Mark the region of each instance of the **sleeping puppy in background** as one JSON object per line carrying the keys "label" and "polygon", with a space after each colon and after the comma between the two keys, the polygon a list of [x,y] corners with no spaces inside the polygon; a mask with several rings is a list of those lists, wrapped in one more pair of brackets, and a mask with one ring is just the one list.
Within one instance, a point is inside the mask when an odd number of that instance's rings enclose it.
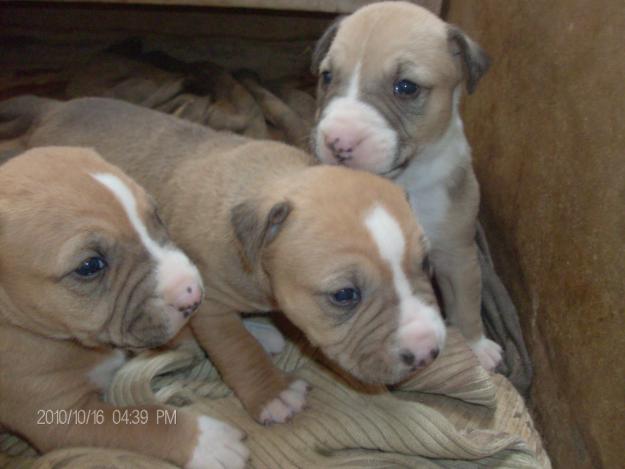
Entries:
{"label": "sleeping puppy in background", "polygon": [[[242,468],[247,458],[241,432],[217,420],[178,409],[175,424],[158,424],[157,415],[165,406],[116,407],[100,400],[116,370],[126,362],[126,350],[156,347],[169,342],[187,322],[202,300],[203,286],[197,269],[170,240],[156,213],[155,205],[141,188],[117,168],[105,162],[92,150],[64,147],[49,147],[30,150],[0,166],[0,396],[0,426],[20,435],[41,452],[67,447],[88,446],[125,449],[157,457],[187,468]],[[120,423],[120,411],[136,421],[136,425]]]}
{"label": "sleeping puppy in background", "polygon": [[0,102],[0,133],[14,145],[68,144],[94,147],[110,162],[119,165],[155,196],[174,241],[189,254],[203,275],[206,298],[189,324],[203,349],[253,418],[264,424],[284,422],[303,409],[307,395],[307,384],[281,372],[242,323],[240,313],[268,313],[279,310],[329,358],[357,378],[367,382],[394,384],[431,363],[442,349],[446,333],[428,275],[427,243],[401,188],[387,180],[367,172],[311,163],[308,153],[277,142],[255,140],[212,130],[165,114],[111,99],[87,98],[63,102],[26,96]]}
{"label": "sleeping puppy in background", "polygon": [[424,8],[405,2],[380,2],[363,8],[333,24],[318,42],[313,58],[312,69],[319,76],[316,123],[311,138],[314,153],[321,162],[374,172],[389,178],[406,189],[412,206],[431,244],[431,259],[448,320],[459,327],[485,368],[492,371],[501,359],[501,346],[485,337],[480,314],[481,298],[481,277],[474,237],[479,203],[479,187],[472,166],[470,151],[458,109],[464,81],[469,93],[473,92],[479,80],[489,67],[489,60],[481,48],[456,27],[447,24]]}

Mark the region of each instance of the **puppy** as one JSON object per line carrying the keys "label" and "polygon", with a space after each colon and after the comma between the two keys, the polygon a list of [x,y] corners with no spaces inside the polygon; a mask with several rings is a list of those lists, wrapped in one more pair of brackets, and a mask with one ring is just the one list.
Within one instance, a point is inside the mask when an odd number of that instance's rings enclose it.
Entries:
{"label": "puppy", "polygon": [[307,153],[280,143],[254,140],[205,128],[167,115],[113,100],[89,98],[64,103],[24,96],[0,104],[0,133],[13,133],[12,144],[30,146],[61,143],[93,146],[110,161],[121,166],[155,195],[174,241],[186,251],[204,274],[205,300],[191,322],[193,332],[226,381],[254,418],[263,423],[283,422],[303,408],[308,387],[303,381],[294,381],[278,370],[241,322],[239,312],[268,312],[280,310],[332,360],[361,380],[376,383],[395,383],[432,361],[444,345],[445,331],[427,273],[427,246],[401,187],[369,173],[322,165],[311,166]]}
{"label": "puppy", "polygon": [[485,368],[493,370],[501,359],[501,347],[484,336],[480,313],[481,295],[481,280],[474,235],[479,202],[479,187],[472,168],[470,148],[464,133],[458,107],[464,81],[469,93],[473,92],[479,80],[489,67],[489,60],[481,48],[456,27],[447,24],[425,9],[407,2],[380,2],[363,8],[333,24],[319,40],[313,55],[312,69],[319,76],[316,121],[311,140],[314,153],[320,162],[370,171],[391,179],[404,188],[431,244],[431,259],[448,320],[460,328]]}
{"label": "puppy", "polygon": [[[69,446],[95,446],[126,449],[158,457],[188,468],[243,467],[247,456],[241,432],[214,419],[160,406],[115,407],[103,402],[99,395],[107,389],[114,372],[127,360],[125,350],[161,346],[175,336],[201,302],[203,286],[197,269],[169,239],[156,213],[155,206],[140,186],[89,149],[61,147],[32,149],[0,166],[0,370],[0,425],[26,438],[41,452]],[[163,424],[156,416],[166,410],[177,415],[175,424]]]}

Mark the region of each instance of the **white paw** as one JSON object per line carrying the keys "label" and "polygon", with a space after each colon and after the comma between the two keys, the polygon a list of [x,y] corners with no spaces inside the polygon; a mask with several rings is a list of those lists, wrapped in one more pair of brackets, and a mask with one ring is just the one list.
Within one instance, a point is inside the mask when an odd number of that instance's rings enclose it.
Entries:
{"label": "white paw", "polygon": [[270,324],[246,319],[248,320],[243,320],[243,322],[248,331],[252,334],[265,350],[268,354],[279,354],[285,349],[285,339],[277,328]]}
{"label": "white paw", "polygon": [[260,417],[260,422],[266,425],[274,423],[283,423],[302,410],[305,404],[309,386],[304,380],[296,380],[285,390],[281,392],[279,396],[268,403],[261,412]]}
{"label": "white paw", "polygon": [[197,444],[188,463],[184,467],[188,469],[240,469],[244,468],[249,457],[249,451],[242,441],[246,435],[243,432],[225,423],[207,416],[199,416],[198,421],[199,435]]}
{"label": "white paw", "polygon": [[500,345],[484,336],[481,337],[470,346],[476,355],[482,367],[489,371],[494,371],[496,367],[502,360],[502,349]]}

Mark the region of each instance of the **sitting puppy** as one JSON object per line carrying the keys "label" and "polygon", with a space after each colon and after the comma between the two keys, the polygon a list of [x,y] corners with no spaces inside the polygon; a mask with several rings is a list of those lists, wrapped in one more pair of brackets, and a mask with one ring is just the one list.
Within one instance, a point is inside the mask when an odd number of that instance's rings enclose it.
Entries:
{"label": "sitting puppy", "polygon": [[475,228],[479,202],[479,187],[472,168],[469,144],[465,136],[458,108],[464,80],[470,94],[490,64],[483,50],[458,29],[445,23],[425,9],[407,2],[381,2],[365,7],[332,25],[320,39],[313,56],[313,72],[319,75],[316,125],[312,132],[313,152],[321,162],[366,170],[388,177],[407,190],[411,204],[431,244],[431,259],[436,279],[441,291],[444,309],[449,320],[460,328],[485,368],[493,370],[501,359],[501,347],[484,336],[480,314],[481,296],[481,280],[475,241]]}
{"label": "sitting puppy", "polygon": [[361,380],[377,383],[395,383],[434,360],[444,343],[445,331],[428,275],[426,243],[403,192],[397,185],[369,173],[322,165],[310,166],[308,154],[278,142],[251,140],[231,134],[217,132],[180,119],[123,102],[98,98],[77,99],[66,103],[32,97],[21,97],[0,103],[0,133],[13,135],[12,145],[34,146],[55,143],[93,146],[108,160],[122,167],[155,195],[174,241],[188,253],[204,275],[205,301],[191,321],[191,329],[222,375],[254,418],[263,423],[283,422],[302,409],[308,389],[304,381],[293,381],[278,370],[241,322],[239,312],[268,312],[280,310],[327,356]]}
{"label": "sitting puppy", "polygon": [[164,406],[144,406],[117,408],[102,401],[99,395],[106,390],[114,373],[127,360],[125,350],[160,346],[174,337],[200,304],[203,287],[198,271],[188,258],[170,241],[152,203],[141,187],[90,149],[51,147],[33,149],[0,166],[0,370],[0,426],[24,437],[42,452],[70,446],[95,446],[126,449],[158,457],[188,468],[243,467],[247,456],[241,432],[214,419],[177,410],[176,424],[159,424],[157,416]]}

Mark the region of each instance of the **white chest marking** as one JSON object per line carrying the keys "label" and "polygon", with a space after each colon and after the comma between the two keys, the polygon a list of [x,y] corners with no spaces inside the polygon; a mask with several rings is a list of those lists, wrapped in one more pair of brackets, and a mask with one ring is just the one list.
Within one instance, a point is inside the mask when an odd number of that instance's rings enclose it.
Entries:
{"label": "white chest marking", "polygon": [[111,353],[110,357],[101,362],[89,371],[88,375],[88,379],[98,387],[102,391],[107,391],[117,370],[127,361],[125,354],[120,350],[115,350]]}
{"label": "white chest marking", "polygon": [[395,182],[403,187],[409,192],[411,205],[416,211],[420,222],[429,238],[435,243],[439,236],[439,227],[444,220],[450,207],[450,202],[447,190],[445,185],[451,174],[458,166],[471,166],[470,149],[463,130],[463,125],[459,113],[458,107],[462,90],[460,86],[454,92],[453,99],[452,116],[449,126],[443,136],[437,141],[424,147],[418,156],[412,160],[404,171],[395,178]]}
{"label": "white chest marking", "polygon": [[407,189],[409,196],[411,206],[428,237],[434,242],[440,239],[440,229],[449,209],[450,201],[445,187],[434,187],[425,195],[420,191],[413,191]]}

